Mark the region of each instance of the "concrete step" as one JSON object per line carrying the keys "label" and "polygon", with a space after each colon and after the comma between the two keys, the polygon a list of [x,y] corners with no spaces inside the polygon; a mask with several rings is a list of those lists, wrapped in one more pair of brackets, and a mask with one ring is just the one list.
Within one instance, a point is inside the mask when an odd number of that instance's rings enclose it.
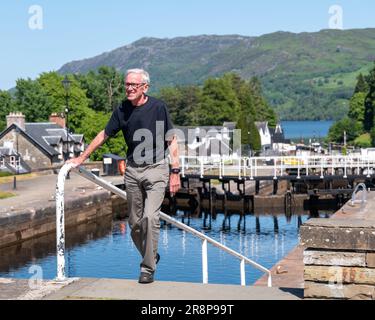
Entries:
{"label": "concrete step", "polygon": [[163,282],[155,281],[154,283],[145,285],[133,280],[103,279],[80,279],[54,293],[48,295],[43,299],[50,300],[94,300],[98,299],[103,300],[176,300],[297,300],[300,298],[295,294],[285,289],[262,287],[227,285],[210,284],[206,285],[194,283]]}

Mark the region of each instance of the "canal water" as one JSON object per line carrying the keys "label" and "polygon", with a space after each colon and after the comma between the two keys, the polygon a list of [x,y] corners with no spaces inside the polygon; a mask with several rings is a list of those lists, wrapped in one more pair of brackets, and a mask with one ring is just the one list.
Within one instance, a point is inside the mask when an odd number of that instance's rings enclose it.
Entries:
{"label": "canal water", "polygon": [[[188,217],[181,212],[175,218],[187,224],[266,267],[270,268],[283,258],[299,243],[299,225],[309,219],[309,215],[302,212],[287,218],[284,214],[276,215],[266,214],[257,216],[253,215],[248,215],[240,221],[240,215],[233,214],[224,224],[224,214],[218,214],[215,219],[209,216],[198,218]],[[138,279],[140,257],[132,242],[129,229],[126,220],[119,220],[105,219],[97,223],[92,223],[72,228],[66,230],[66,266],[67,276],[72,277],[96,278]],[[160,233],[159,252],[161,257],[155,279],[161,281],[173,281],[202,283],[201,241],[187,233],[173,226],[162,224]],[[0,250],[0,278],[31,278],[38,269],[42,274],[43,279],[53,279],[56,275],[56,242],[54,233],[19,245]],[[240,261],[209,244],[208,251],[209,275],[209,283],[226,284],[240,284]],[[247,284],[252,284],[264,274],[246,264],[246,276]],[[324,213],[319,213],[322,218],[327,218],[330,214]]]}
{"label": "canal water", "polygon": [[287,139],[311,138],[320,139],[325,138],[328,134],[330,128],[334,123],[334,121],[282,121],[281,124],[284,131],[285,137]]}

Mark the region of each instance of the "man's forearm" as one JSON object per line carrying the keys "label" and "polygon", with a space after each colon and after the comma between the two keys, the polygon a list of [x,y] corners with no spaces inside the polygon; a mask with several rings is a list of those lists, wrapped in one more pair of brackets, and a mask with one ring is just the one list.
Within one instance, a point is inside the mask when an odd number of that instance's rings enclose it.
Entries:
{"label": "man's forearm", "polygon": [[169,150],[171,159],[171,164],[172,168],[178,168],[180,167],[179,158],[179,154],[177,138],[175,136],[174,139],[170,142],[169,146]]}
{"label": "man's forearm", "polygon": [[106,135],[104,130],[100,132],[90,144],[86,150],[82,153],[80,157],[81,157],[85,160],[98,148],[108,139],[108,136]]}

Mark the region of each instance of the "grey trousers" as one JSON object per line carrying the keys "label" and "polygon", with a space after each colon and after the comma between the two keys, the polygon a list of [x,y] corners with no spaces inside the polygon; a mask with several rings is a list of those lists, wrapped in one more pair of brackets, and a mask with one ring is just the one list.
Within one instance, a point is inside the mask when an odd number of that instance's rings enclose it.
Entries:
{"label": "grey trousers", "polygon": [[127,163],[125,178],[125,183],[127,195],[129,218],[129,224],[131,231],[131,236],[134,243],[141,255],[143,259],[141,263],[141,272],[152,273],[156,270],[156,259],[160,230],[160,211],[162,203],[164,199],[165,193],[169,178],[169,166],[167,162],[163,162],[142,167],[133,166],[131,163]]}

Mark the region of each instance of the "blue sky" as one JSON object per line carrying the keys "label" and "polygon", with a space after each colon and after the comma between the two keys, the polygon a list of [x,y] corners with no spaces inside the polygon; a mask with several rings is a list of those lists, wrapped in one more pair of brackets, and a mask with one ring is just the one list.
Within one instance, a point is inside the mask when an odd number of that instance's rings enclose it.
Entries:
{"label": "blue sky", "polygon": [[[340,5],[343,10],[343,23],[344,29],[375,27],[375,0],[282,0],[263,0],[259,1],[245,0],[224,1],[220,0],[191,0],[187,1],[167,0],[143,0],[139,1],[121,0],[63,0],[0,0],[0,39],[1,43],[0,58],[0,89],[8,89],[15,86],[16,78],[36,78],[40,72],[59,69],[64,63],[94,56],[133,42],[143,37],[173,38],[171,37],[205,34],[239,34],[247,36],[257,36],[277,31],[313,32],[328,28],[331,17],[328,11],[332,5]],[[34,14],[29,14],[29,8],[33,5],[38,5],[43,11],[43,30],[33,30],[29,28],[29,21]]]}

